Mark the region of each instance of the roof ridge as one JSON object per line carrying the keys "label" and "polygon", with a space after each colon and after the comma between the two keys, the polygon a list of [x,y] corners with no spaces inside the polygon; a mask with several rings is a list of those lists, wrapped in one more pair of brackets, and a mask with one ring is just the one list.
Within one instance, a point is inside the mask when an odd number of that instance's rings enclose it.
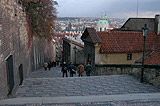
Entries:
{"label": "roof ridge", "polygon": [[112,31],[110,32],[117,33],[130,33],[128,34],[134,33],[139,34],[137,33],[141,33],[143,32],[133,31]]}

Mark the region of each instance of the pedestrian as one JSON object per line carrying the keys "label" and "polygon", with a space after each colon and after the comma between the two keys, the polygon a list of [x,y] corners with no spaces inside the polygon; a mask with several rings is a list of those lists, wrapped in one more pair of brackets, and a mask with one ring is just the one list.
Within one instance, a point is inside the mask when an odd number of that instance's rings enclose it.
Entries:
{"label": "pedestrian", "polygon": [[56,67],[56,63],[57,62],[53,61],[53,66]]}
{"label": "pedestrian", "polygon": [[51,66],[51,61],[48,62],[48,68],[50,72]]}
{"label": "pedestrian", "polygon": [[73,74],[76,74],[76,70],[75,72],[76,68],[71,62],[70,65],[68,67],[70,73],[70,77],[73,77]]}
{"label": "pedestrian", "polygon": [[84,68],[83,64],[79,64],[81,65],[78,65],[78,69],[79,77],[82,77],[83,76]]}
{"label": "pedestrian", "polygon": [[87,62],[87,65],[85,67],[86,75],[89,76],[90,76],[90,74],[92,70],[92,65],[91,67],[90,62]]}
{"label": "pedestrian", "polygon": [[63,62],[62,68],[61,72],[62,70],[63,76],[64,78],[65,75],[66,73],[66,77],[68,77],[67,70],[68,72],[68,68],[66,62]]}
{"label": "pedestrian", "polygon": [[44,64],[44,68],[46,72],[48,65],[48,64],[46,61]]}

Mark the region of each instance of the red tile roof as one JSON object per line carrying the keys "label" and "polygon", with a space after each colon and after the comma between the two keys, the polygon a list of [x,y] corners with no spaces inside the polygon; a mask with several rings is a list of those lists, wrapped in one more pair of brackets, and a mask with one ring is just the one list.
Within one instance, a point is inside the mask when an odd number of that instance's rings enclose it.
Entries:
{"label": "red tile roof", "polygon": [[[102,41],[101,49],[101,53],[131,53],[142,52],[143,50],[143,44],[144,40],[142,34],[142,32],[128,31],[113,31],[111,32],[97,32],[98,35],[100,40]],[[153,46],[154,47],[156,36],[156,34],[152,32],[150,32],[146,38],[146,51],[152,50]]]}
{"label": "red tile roof", "polygon": [[[160,64],[160,50],[156,50],[151,53],[152,54],[147,55],[144,59],[144,63],[147,64]],[[134,62],[137,63],[142,63],[142,57],[139,57],[141,58]]]}
{"label": "red tile roof", "polygon": [[83,34],[81,38],[83,41],[86,37],[87,36],[89,35],[93,43],[101,43],[101,42],[97,34],[95,29],[93,28],[86,28],[86,29]]}
{"label": "red tile roof", "polygon": [[156,50],[155,52],[145,58],[144,63],[147,64],[160,64],[160,50]]}
{"label": "red tile roof", "polygon": [[89,34],[90,36],[91,34],[91,38],[93,42],[94,43],[100,43],[101,42],[97,34],[96,35],[96,30],[93,28],[86,28]]}
{"label": "red tile roof", "polygon": [[[152,52],[148,55],[145,57],[144,63],[147,64],[160,64],[160,48],[159,50],[160,44],[160,35],[157,35],[156,39],[155,40],[155,46],[154,44],[153,52]],[[141,63],[142,61],[142,57],[135,62],[137,63]]]}

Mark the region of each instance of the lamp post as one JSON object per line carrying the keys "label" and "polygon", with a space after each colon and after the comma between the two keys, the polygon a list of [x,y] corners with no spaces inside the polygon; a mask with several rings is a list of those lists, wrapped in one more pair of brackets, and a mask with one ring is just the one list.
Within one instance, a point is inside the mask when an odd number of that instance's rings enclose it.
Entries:
{"label": "lamp post", "polygon": [[75,52],[75,65],[76,63],[76,51],[77,49],[75,45],[73,48]]}
{"label": "lamp post", "polygon": [[144,40],[144,44],[143,55],[142,62],[141,75],[141,81],[143,84],[143,80],[144,68],[144,64],[145,50],[146,38],[148,34],[149,28],[148,30],[146,23],[142,29]]}

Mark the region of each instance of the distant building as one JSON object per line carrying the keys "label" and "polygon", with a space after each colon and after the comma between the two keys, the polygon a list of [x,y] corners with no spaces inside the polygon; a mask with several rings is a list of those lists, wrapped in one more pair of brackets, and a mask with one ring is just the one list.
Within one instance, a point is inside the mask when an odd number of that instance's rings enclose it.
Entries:
{"label": "distant building", "polygon": [[63,60],[61,61],[65,61],[68,65],[70,62],[74,64],[78,64],[83,63],[84,59],[83,56],[84,58],[84,48],[83,50],[84,47],[85,46],[72,40],[65,37],[63,39]]}
{"label": "distant building", "polygon": [[103,13],[101,19],[97,22],[96,31],[107,31],[108,28],[109,30],[109,25],[107,16],[104,14]]}
{"label": "distant building", "polygon": [[70,21],[67,28],[66,26],[66,31],[72,31],[72,23]]}
{"label": "distant building", "polygon": [[160,24],[160,15],[156,15],[155,18],[129,18],[120,29],[114,29],[116,30],[131,31],[142,31],[142,26],[143,28],[144,24],[147,24],[147,28],[148,27],[150,32],[157,32],[155,33],[160,34],[160,26],[159,28]]}
{"label": "distant building", "polygon": [[[83,56],[84,58],[83,54],[84,56],[84,49],[83,51],[84,46],[84,42],[81,40],[82,32],[71,31],[69,32],[65,31],[67,32],[57,32],[58,35],[63,37],[62,41],[63,40],[62,58],[62,62],[65,61],[68,65],[70,62],[74,64],[78,64],[83,63],[84,59]],[[60,48],[56,48],[57,50]]]}

